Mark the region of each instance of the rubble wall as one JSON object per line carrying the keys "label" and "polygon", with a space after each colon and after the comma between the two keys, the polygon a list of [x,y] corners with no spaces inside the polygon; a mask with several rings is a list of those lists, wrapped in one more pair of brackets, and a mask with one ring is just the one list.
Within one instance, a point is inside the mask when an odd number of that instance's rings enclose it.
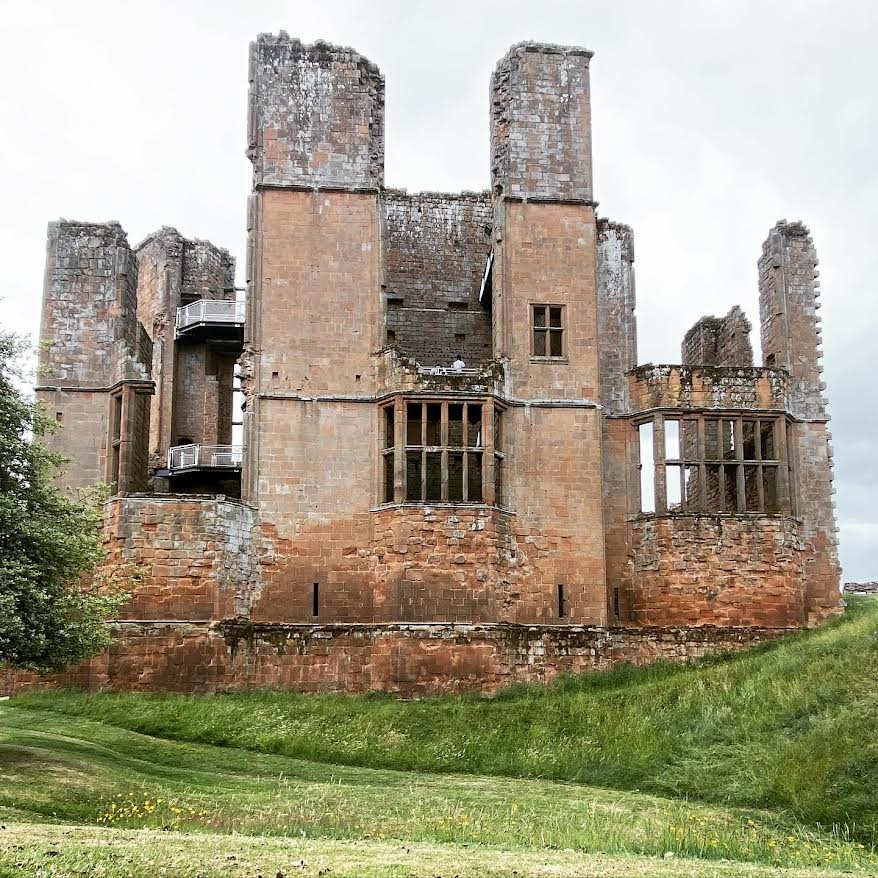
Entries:
{"label": "rubble wall", "polygon": [[636,518],[631,524],[631,569],[627,600],[632,623],[646,626],[705,625],[725,627],[801,627],[806,623],[804,551],[797,521],[790,518],[759,516],[736,517],[675,515]]}
{"label": "rubble wall", "polygon": [[350,692],[387,691],[402,697],[471,692],[491,694],[515,682],[549,682],[561,673],[574,673],[606,668],[625,662],[641,666],[657,660],[686,661],[717,652],[732,652],[779,637],[786,631],[767,628],[728,629],[671,627],[659,629],[533,626],[379,625],[254,625],[231,622],[213,626],[186,624],[121,624],[118,638],[107,652],[66,673],[46,676],[0,669],[0,694],[15,695],[33,688],[78,686],[93,691],[101,689],[210,693],[236,689],[277,688],[305,692]]}
{"label": "rubble wall", "polygon": [[437,193],[409,194],[395,190],[386,190],[381,197],[384,286],[387,308],[385,321],[388,344],[394,344],[401,353],[424,366],[450,366],[458,353],[469,366],[477,366],[492,359],[491,312],[479,302],[479,294],[491,246],[492,207],[489,193],[467,193],[456,195]]}

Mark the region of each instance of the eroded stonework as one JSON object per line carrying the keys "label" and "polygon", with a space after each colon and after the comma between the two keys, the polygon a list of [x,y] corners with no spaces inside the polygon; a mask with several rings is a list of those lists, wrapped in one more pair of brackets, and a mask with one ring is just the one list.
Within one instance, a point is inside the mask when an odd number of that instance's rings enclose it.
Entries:
{"label": "eroded stonework", "polygon": [[[234,287],[234,260],[225,250],[164,227],[131,252],[120,226],[63,222],[51,226],[43,314],[48,380],[37,390],[62,425],[53,441],[73,459],[64,481],[70,488],[104,479],[116,486],[103,531],[108,565],[139,563],[148,572],[123,614],[120,638],[107,654],[47,683],[193,691],[272,685],[312,691],[385,689],[405,695],[479,690],[627,661],[684,660],[718,649],[734,649],[822,620],[839,609],[839,572],[825,388],[821,381],[816,250],[805,226],[781,221],[770,232],[758,265],[763,362],[754,364],[748,317],[736,306],[724,317],[702,317],[684,337],[681,364],[637,364],[633,231],[596,213],[592,181],[589,50],[532,43],[518,44],[500,61],[491,80],[491,189],[475,193],[410,193],[384,188],[384,79],[374,64],[353,50],[322,43],[308,46],[284,34],[260,36],[250,49],[249,151],[254,185],[247,212],[246,301]],[[40,681],[7,673],[0,686],[12,692]]]}

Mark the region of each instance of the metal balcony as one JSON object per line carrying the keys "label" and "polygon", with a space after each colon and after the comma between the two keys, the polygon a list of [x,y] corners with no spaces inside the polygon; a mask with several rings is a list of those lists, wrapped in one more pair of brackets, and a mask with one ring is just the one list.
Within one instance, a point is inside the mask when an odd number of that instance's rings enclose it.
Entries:
{"label": "metal balcony", "polygon": [[431,376],[455,376],[472,378],[481,374],[481,370],[476,368],[466,367],[458,369],[451,367],[443,367],[439,366],[429,367],[420,366],[418,370],[420,375]]}
{"label": "metal balcony", "polygon": [[181,339],[206,340],[231,340],[243,342],[245,314],[245,303],[241,301],[201,299],[179,308],[176,315],[176,338]]}
{"label": "metal balcony", "polygon": [[227,445],[204,445],[191,444],[171,447],[168,452],[168,474],[170,475],[201,470],[240,470],[242,466],[243,454],[243,446]]}

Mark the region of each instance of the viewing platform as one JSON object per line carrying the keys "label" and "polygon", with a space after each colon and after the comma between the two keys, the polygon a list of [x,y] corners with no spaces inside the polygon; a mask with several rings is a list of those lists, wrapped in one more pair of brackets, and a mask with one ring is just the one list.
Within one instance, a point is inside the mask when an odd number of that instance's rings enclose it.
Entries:
{"label": "viewing platform", "polygon": [[168,476],[195,471],[215,471],[238,470],[242,469],[243,455],[243,447],[236,445],[207,445],[190,444],[171,447],[168,452],[167,471]]}
{"label": "viewing platform", "polygon": [[243,345],[245,314],[245,301],[201,299],[179,308],[176,315],[176,339],[181,340],[206,341],[233,341]]}

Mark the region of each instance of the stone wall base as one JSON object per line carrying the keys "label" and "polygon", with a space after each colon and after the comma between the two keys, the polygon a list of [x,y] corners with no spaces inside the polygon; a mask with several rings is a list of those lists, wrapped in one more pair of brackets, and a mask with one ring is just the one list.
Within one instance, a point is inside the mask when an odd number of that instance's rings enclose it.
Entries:
{"label": "stone wall base", "polygon": [[79,687],[91,691],[106,689],[200,693],[273,687],[304,692],[384,690],[406,698],[448,692],[479,692],[490,694],[513,682],[548,682],[559,674],[607,668],[622,663],[645,665],[658,660],[683,661],[718,652],[736,651],[790,633],[790,629],[693,627],[683,628],[624,628],[620,627],[433,624],[339,624],[331,625],[255,624],[228,620],[221,623],[121,622],[116,640],[105,653],[67,672],[47,676],[0,668],[0,695],[13,695],[35,688]]}

